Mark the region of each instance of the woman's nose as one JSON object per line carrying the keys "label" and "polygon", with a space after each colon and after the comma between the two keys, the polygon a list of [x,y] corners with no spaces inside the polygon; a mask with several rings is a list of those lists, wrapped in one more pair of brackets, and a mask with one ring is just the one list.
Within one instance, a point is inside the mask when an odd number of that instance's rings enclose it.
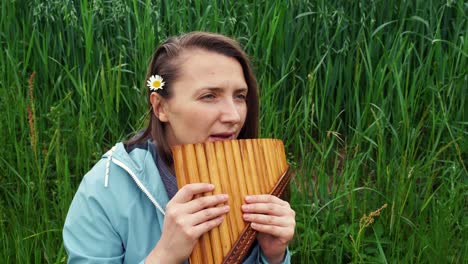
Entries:
{"label": "woman's nose", "polygon": [[235,101],[229,99],[226,103],[221,106],[221,122],[232,123],[237,123],[241,121],[241,115],[240,110],[241,112],[240,106],[237,105]]}

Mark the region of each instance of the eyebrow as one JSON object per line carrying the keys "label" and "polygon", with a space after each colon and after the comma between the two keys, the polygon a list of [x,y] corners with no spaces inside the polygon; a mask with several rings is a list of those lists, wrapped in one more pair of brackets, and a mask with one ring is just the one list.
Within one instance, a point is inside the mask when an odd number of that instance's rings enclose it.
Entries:
{"label": "eyebrow", "polygon": [[[224,90],[223,88],[215,87],[203,87],[199,90],[208,90],[214,92],[220,92]],[[243,92],[243,91],[247,92],[248,90],[248,88],[246,87],[241,87],[243,88],[239,88],[235,89],[236,92],[240,91]]]}

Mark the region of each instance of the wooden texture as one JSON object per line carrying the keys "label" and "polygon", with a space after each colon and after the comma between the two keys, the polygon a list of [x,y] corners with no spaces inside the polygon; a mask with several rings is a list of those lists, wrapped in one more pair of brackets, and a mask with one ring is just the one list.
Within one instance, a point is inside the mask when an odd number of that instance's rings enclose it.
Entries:
{"label": "wooden texture", "polygon": [[[214,191],[203,195],[226,193],[229,195],[228,204],[231,209],[220,226],[202,236],[192,252],[189,260],[191,264],[217,263],[225,263],[229,255],[229,263],[239,263],[243,260],[241,256],[230,256],[240,251],[243,255],[255,238],[255,231],[251,229],[248,223],[243,221],[241,208],[246,195],[267,194],[272,194],[274,188],[278,187],[280,178],[287,178],[288,165],[286,159],[283,142],[276,139],[243,139],[173,146],[174,167],[179,188],[189,183],[206,182],[212,183],[215,187]],[[289,179],[285,183],[281,183],[281,193]],[[242,249],[233,249],[234,245]],[[238,243],[242,243],[241,248]]]}

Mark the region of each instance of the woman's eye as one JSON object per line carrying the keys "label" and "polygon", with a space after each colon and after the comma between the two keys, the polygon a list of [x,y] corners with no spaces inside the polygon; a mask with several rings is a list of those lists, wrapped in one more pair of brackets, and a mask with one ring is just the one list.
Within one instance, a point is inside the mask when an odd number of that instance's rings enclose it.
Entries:
{"label": "woman's eye", "polygon": [[239,94],[235,97],[240,100],[244,100],[245,102],[246,98],[246,95],[244,94]]}
{"label": "woman's eye", "polygon": [[206,95],[202,95],[201,98],[201,99],[206,100],[210,100],[215,99],[215,95],[213,94],[204,94]]}

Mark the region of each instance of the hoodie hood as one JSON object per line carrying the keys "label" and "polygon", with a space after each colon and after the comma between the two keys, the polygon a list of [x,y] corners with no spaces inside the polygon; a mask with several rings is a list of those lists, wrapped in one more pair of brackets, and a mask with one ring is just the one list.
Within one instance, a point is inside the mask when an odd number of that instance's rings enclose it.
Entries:
{"label": "hoodie hood", "polygon": [[[168,196],[163,183],[158,169],[155,164],[153,155],[157,155],[156,153],[152,154],[150,150],[155,148],[151,142],[147,141],[146,143],[137,148],[132,149],[129,154],[122,142],[118,143],[102,156],[103,159],[107,159],[106,164],[106,170],[104,180],[104,186],[107,188],[112,182],[112,169],[123,169],[139,188],[157,208],[163,214],[165,214],[165,207],[169,200]],[[120,168],[115,168],[116,166]]]}

